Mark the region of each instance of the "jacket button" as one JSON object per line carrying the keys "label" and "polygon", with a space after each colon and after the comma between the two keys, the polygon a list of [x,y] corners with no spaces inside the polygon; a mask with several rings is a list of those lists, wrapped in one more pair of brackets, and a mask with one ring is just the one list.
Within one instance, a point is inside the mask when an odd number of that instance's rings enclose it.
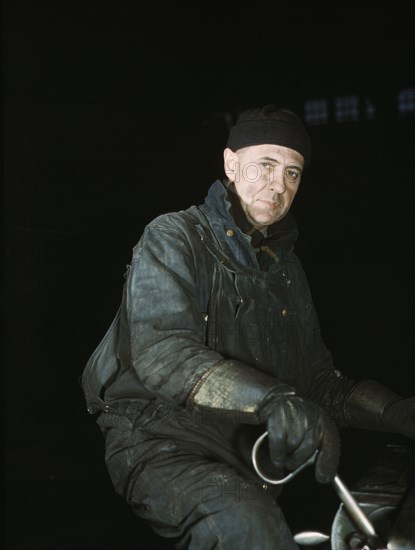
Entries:
{"label": "jacket button", "polygon": [[282,311],[282,316],[285,317],[288,315],[288,311],[285,307]]}
{"label": "jacket button", "polygon": [[226,233],[228,237],[232,237],[234,234],[233,230],[232,229],[228,229],[226,232]]}

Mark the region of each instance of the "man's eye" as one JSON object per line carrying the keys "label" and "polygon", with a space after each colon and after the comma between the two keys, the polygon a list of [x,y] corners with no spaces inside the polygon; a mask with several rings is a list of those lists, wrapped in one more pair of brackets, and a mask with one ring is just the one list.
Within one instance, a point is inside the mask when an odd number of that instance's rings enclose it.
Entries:
{"label": "man's eye", "polygon": [[300,174],[297,171],[293,170],[287,170],[286,175],[291,179],[296,180],[298,179]]}
{"label": "man's eye", "polygon": [[272,169],[272,165],[270,163],[266,162],[262,162],[261,165],[261,166],[267,170],[268,170]]}

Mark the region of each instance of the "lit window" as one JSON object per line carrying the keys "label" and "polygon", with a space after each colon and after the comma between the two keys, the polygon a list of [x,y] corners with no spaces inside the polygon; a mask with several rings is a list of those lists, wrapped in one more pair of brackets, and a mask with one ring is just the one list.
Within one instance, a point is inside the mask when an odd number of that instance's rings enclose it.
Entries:
{"label": "lit window", "polygon": [[323,99],[318,99],[314,100],[306,100],[304,104],[304,116],[305,120],[308,124],[313,125],[326,124],[328,121],[328,104],[327,100]]}
{"label": "lit window", "polygon": [[415,112],[415,88],[405,88],[399,92],[398,97],[398,112],[401,114],[406,114]]}
{"label": "lit window", "polygon": [[337,97],[335,100],[335,118],[337,122],[357,121],[359,118],[359,104],[357,96],[344,96],[342,97]]}

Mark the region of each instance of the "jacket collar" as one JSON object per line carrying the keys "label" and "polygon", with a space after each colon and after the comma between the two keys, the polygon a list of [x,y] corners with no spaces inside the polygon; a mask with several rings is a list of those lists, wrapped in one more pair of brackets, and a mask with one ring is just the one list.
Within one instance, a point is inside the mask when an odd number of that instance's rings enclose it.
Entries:
{"label": "jacket collar", "polygon": [[240,204],[240,202],[231,182],[217,179],[211,186],[205,201],[206,205],[215,218],[220,218],[225,225],[235,225],[241,232],[250,237],[252,246],[255,248],[266,243],[278,243],[279,247],[286,249],[292,249],[298,236],[298,225],[293,215],[290,211],[283,219],[268,227],[267,235],[265,236],[251,225],[246,216]]}

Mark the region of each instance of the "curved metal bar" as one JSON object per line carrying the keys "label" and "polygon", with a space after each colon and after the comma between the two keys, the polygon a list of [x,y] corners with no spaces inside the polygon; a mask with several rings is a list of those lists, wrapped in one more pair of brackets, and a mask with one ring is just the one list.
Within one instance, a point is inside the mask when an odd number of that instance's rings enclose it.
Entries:
{"label": "curved metal bar", "polygon": [[289,473],[288,475],[281,479],[270,478],[265,475],[261,470],[258,464],[257,455],[258,450],[263,441],[268,435],[268,431],[266,431],[258,438],[253,447],[252,452],[252,462],[255,470],[260,477],[265,481],[271,484],[278,485],[284,484],[288,482],[305,468],[310,465],[314,462],[317,455],[318,451],[315,451],[313,455],[305,462],[301,465],[295,470]]}

